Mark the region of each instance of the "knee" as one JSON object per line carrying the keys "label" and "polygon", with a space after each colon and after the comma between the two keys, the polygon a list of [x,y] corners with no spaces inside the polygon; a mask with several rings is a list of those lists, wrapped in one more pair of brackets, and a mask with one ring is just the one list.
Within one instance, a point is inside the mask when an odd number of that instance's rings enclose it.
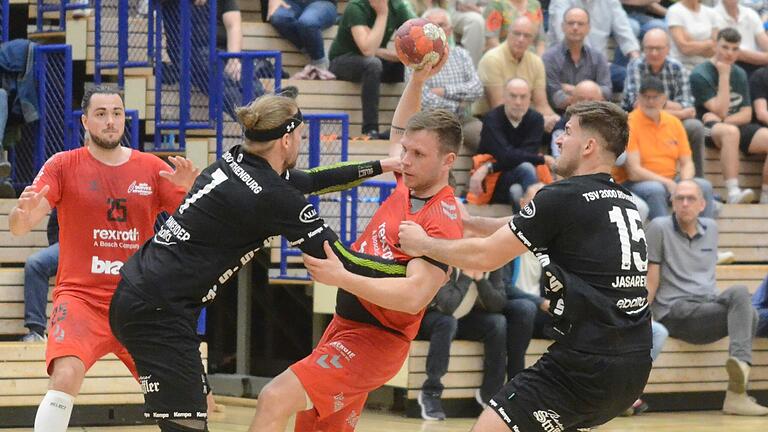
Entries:
{"label": "knee", "polygon": [[532,324],[535,318],[537,310],[537,306],[534,302],[524,299],[516,299],[508,302],[505,311],[506,318],[509,324],[513,324],[528,323]]}
{"label": "knee", "polygon": [[76,396],[79,392],[81,383],[85,374],[84,366],[76,365],[68,361],[59,361],[62,359],[58,359],[54,361],[50,377],[50,383],[51,389],[65,392],[71,395]]}
{"label": "knee", "polygon": [[685,130],[691,142],[698,141],[699,137],[703,138],[704,134],[704,125],[700,120],[696,119],[687,119],[683,122]]}
{"label": "knee", "polygon": [[383,65],[381,59],[375,56],[364,57],[363,67],[365,75],[370,75],[381,76],[383,69]]}
{"label": "knee", "polygon": [[451,339],[454,338],[457,331],[458,325],[458,320],[451,315],[442,315],[435,323],[433,329],[433,334],[437,333],[450,335]]}
{"label": "knee", "polygon": [[736,300],[736,301],[745,302],[749,303],[751,306],[751,294],[746,286],[738,285],[740,286],[735,286],[730,289],[732,298]]}
{"label": "knee", "polygon": [[722,123],[718,123],[713,126],[712,131],[713,138],[722,140],[723,139],[730,139],[735,140],[735,144],[738,145],[738,140],[740,136],[740,132],[738,127],[730,124]]}
{"label": "knee", "polygon": [[669,335],[669,333],[666,327],[660,323],[652,320],[652,335],[654,344],[662,345]]}
{"label": "knee", "polygon": [[273,26],[278,27],[284,27],[290,25],[296,21],[293,13],[281,7],[270,17],[269,21]]}
{"label": "knee", "polygon": [[502,341],[505,339],[507,331],[507,324],[506,317],[501,314],[495,313],[493,314],[489,314],[490,318],[488,322],[488,338],[492,340],[497,340]]}
{"label": "knee", "polygon": [[282,402],[288,399],[280,385],[272,381],[265,386],[260,392],[258,397],[257,408],[259,415],[266,422],[283,417],[287,417],[292,413],[284,411]]}
{"label": "knee", "polygon": [[301,31],[310,31],[320,29],[321,25],[319,23],[317,18],[308,14],[303,14],[298,18],[297,23],[298,23],[297,28]]}
{"label": "knee", "polygon": [[37,253],[32,255],[27,259],[25,263],[24,268],[25,273],[28,272],[33,272],[38,273],[42,272],[44,267],[42,258],[39,253]]}

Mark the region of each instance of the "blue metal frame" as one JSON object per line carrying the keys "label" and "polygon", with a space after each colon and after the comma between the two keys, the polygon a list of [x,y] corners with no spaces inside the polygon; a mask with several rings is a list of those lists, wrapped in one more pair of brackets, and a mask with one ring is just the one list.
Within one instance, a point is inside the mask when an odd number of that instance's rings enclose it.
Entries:
{"label": "blue metal frame", "polygon": [[[65,31],[66,27],[66,13],[69,10],[84,9],[92,8],[90,4],[82,4],[72,3],[68,0],[62,0],[58,3],[54,4],[49,4],[44,0],[37,0],[36,33],[45,33],[59,31]],[[45,31],[43,30],[44,22],[44,13],[54,11],[59,12],[59,24],[58,29],[53,29]],[[7,0],[2,3],[7,3]]]}
{"label": "blue metal frame", "polygon": [[147,61],[129,61],[129,39],[132,33],[129,23],[129,0],[117,0],[118,6],[118,31],[117,62],[102,62],[102,26],[103,2],[115,0],[95,0],[95,39],[94,62],[94,83],[99,84],[102,80],[102,71],[106,69],[117,69],[118,86],[124,89],[125,75],[125,69],[132,67],[149,67],[154,54],[155,39],[154,12],[154,0],[148,0],[147,23]]}
{"label": "blue metal frame", "polygon": [[216,65],[215,37],[217,28],[216,15],[216,0],[208,0],[209,13],[207,18],[208,36],[208,80],[209,112],[208,121],[192,121],[190,115],[191,85],[191,49],[192,27],[191,2],[182,1],[178,3],[180,10],[181,73],[179,79],[179,121],[168,121],[162,120],[162,85],[163,81],[162,64],[162,33],[163,27],[162,8],[166,6],[158,2],[158,13],[155,20],[155,39],[154,52],[156,81],[155,90],[155,123],[154,148],[160,148],[163,130],[178,130],[178,137],[179,149],[184,151],[187,129],[205,129],[213,126],[211,119],[215,118],[215,107],[210,96],[217,80],[216,74],[210,73]]}
{"label": "blue metal frame", "polygon": [[5,0],[2,3],[2,9],[0,12],[0,42],[8,41],[9,37],[9,14],[10,8],[9,1]]}
{"label": "blue metal frame", "polygon": [[[217,52],[217,61],[214,75],[216,84],[213,88],[217,89],[209,95],[209,104],[214,107],[214,113],[210,116],[216,120],[216,152],[217,158],[220,157],[223,151],[222,147],[224,123],[223,119],[224,109],[224,80],[219,78],[223,77],[225,63],[230,59],[235,58],[240,60],[242,66],[241,77],[254,77],[254,60],[272,58],[274,62],[275,75],[274,80],[274,90],[277,94],[281,89],[282,52],[278,51],[243,51],[238,53]],[[241,103],[245,104],[254,99],[255,95],[253,81],[249,79],[241,79],[242,93],[242,98]]]}

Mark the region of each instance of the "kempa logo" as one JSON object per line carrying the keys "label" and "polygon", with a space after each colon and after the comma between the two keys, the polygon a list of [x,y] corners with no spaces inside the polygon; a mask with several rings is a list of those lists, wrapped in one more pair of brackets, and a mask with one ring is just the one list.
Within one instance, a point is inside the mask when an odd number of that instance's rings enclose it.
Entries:
{"label": "kempa logo", "polygon": [[137,194],[143,196],[147,196],[153,193],[152,187],[148,184],[143,182],[138,184],[137,181],[133,181],[129,187],[127,192]]}
{"label": "kempa logo", "polygon": [[124,264],[122,261],[116,260],[115,261],[103,260],[96,256],[92,256],[91,274],[118,275],[120,270]]}
{"label": "kempa logo", "polygon": [[311,223],[317,221],[319,217],[318,213],[312,204],[307,204],[301,211],[299,217],[299,221],[303,223]]}

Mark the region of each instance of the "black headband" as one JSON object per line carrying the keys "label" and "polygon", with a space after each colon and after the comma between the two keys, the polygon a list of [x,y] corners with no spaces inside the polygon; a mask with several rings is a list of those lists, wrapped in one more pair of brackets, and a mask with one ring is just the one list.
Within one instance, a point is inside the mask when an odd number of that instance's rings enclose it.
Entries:
{"label": "black headband", "polygon": [[257,130],[244,128],[244,134],[247,139],[258,142],[267,142],[282,137],[282,136],[295,130],[303,121],[303,117],[301,112],[299,109],[295,115],[287,119],[280,125],[274,128],[265,130]]}

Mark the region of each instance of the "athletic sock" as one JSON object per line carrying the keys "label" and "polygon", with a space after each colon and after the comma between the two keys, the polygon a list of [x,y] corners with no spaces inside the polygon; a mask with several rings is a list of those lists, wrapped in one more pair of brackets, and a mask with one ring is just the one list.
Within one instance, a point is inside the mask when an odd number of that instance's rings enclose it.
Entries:
{"label": "athletic sock", "polygon": [[73,406],[74,397],[66,393],[54,390],[48,390],[48,391],[39,405],[35,419],[34,428],[34,432],[66,432],[69,422]]}
{"label": "athletic sock", "polygon": [[729,195],[734,195],[740,192],[740,190],[738,184],[738,179],[736,178],[732,178],[730,179],[726,179],[724,183],[726,188]]}

